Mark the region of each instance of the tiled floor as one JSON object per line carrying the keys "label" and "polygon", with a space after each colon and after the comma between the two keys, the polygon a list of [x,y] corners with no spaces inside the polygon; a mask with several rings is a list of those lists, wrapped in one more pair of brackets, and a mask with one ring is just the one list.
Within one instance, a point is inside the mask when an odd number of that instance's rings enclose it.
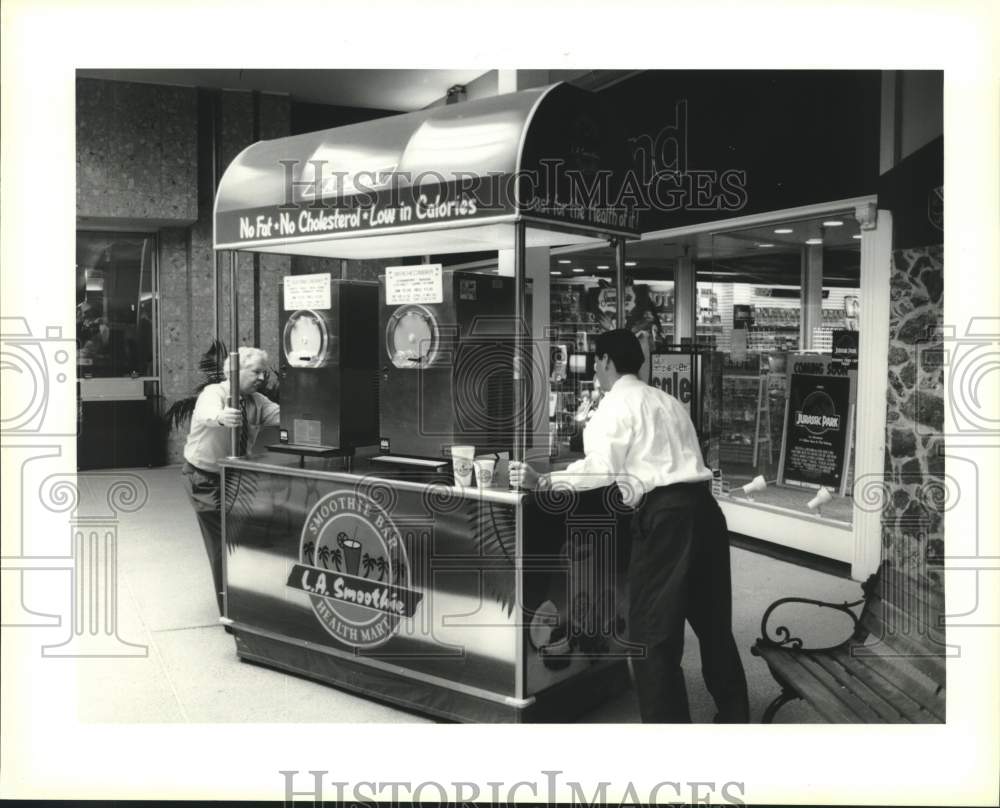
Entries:
{"label": "tiled floor", "polygon": [[[79,712],[85,722],[426,722],[430,719],[364,699],[331,687],[237,660],[233,639],[219,626],[208,565],[196,520],[188,504],[178,467],[125,472],[142,476],[149,488],[149,500],[134,513],[122,514],[118,529],[118,629],[121,639],[148,647],[147,655],[128,659],[89,660],[79,667]],[[762,612],[774,599],[791,594],[836,601],[856,599],[858,584],[735,547],[732,552],[735,635],[747,670],[753,719],[757,720],[778,691],[763,662],[748,651],[758,635]],[[700,677],[697,642],[689,629],[684,661],[694,721],[710,721],[715,712]],[[631,691],[616,694],[581,720],[594,723],[631,723],[639,720]],[[80,511],[107,509],[105,491],[113,476],[80,474]],[[820,632],[843,637],[847,619],[836,616],[821,624],[814,613],[802,616],[810,637],[823,642]],[[814,722],[819,720],[806,705],[792,702],[778,714],[781,722]]]}

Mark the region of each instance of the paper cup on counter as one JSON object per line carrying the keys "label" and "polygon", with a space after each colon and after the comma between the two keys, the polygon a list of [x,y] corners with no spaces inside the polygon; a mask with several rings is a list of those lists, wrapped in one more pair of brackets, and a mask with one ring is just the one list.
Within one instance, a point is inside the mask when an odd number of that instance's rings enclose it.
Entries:
{"label": "paper cup on counter", "polygon": [[482,489],[492,487],[494,483],[494,474],[496,462],[495,458],[476,458],[473,462],[476,478],[478,488]]}
{"label": "paper cup on counter", "polygon": [[451,448],[453,463],[454,482],[457,486],[471,486],[472,482],[473,462],[475,454],[475,447],[470,445],[456,445]]}

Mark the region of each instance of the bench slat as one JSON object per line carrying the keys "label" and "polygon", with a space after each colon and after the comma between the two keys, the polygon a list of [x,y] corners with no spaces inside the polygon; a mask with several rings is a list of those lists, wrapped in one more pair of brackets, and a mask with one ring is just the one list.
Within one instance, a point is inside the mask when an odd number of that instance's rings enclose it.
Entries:
{"label": "bench slat", "polygon": [[876,598],[870,598],[866,604],[859,622],[869,633],[874,641],[867,644],[875,652],[875,646],[882,646],[881,652],[887,657],[891,651],[899,658],[920,670],[938,684],[944,685],[945,673],[944,646],[936,636],[929,633],[926,627],[912,615],[903,612],[889,602]]}
{"label": "bench slat", "polygon": [[814,650],[775,646],[761,639],[752,650],[766,661],[776,680],[808,701],[826,721],[841,723],[943,723],[946,719],[946,654],[943,589],[913,578],[908,570],[900,570],[884,561],[872,585],[866,588],[866,597],[855,636],[834,648]]}
{"label": "bench slat", "polygon": [[932,585],[928,582],[915,579],[909,573],[888,567],[884,567],[880,576],[875,590],[876,594],[906,610],[919,604],[925,614],[944,614],[945,602],[943,589]]}
{"label": "bench slat", "polygon": [[896,692],[919,709],[926,711],[923,716],[916,719],[917,723],[927,723],[929,719],[945,722],[945,698],[944,691],[938,692],[936,684],[918,669],[906,665],[906,660],[899,657],[872,655],[852,655],[850,646],[845,646],[832,652],[846,666],[854,665],[867,672],[866,676],[875,677],[885,683],[885,688]]}
{"label": "bench slat", "polygon": [[812,654],[813,659],[848,691],[856,694],[875,713],[880,723],[904,723],[908,721],[906,713],[896,708],[895,704],[884,696],[878,688],[870,686],[864,677],[856,674],[861,665],[844,664],[844,659],[825,653]]}
{"label": "bench slat", "polygon": [[832,671],[828,666],[831,662],[829,655],[822,652],[817,654],[803,653],[802,666],[827,687],[830,697],[838,700],[858,717],[854,720],[866,723],[886,723],[886,719],[858,692],[854,682],[845,674],[842,666],[834,665]]}
{"label": "bench slat", "polygon": [[905,678],[900,676],[897,668],[876,658],[851,656],[849,647],[832,652],[834,658],[868,687],[877,693],[908,721],[914,723],[927,723],[933,721],[943,721],[943,716],[938,712],[940,697],[929,689],[913,687]]}
{"label": "bench slat", "polygon": [[762,652],[762,656],[775,671],[779,679],[789,684],[804,698],[813,705],[823,718],[833,723],[853,723],[878,721],[877,716],[869,709],[861,708],[860,715],[854,704],[847,704],[831,690],[831,678],[822,672],[814,662],[811,666],[805,664],[806,654],[787,649],[767,649]]}
{"label": "bench slat", "polygon": [[893,619],[901,619],[907,621],[904,625],[917,625],[924,629],[923,635],[925,644],[933,648],[941,649],[944,645],[944,604],[942,600],[930,597],[913,588],[913,584],[908,583],[903,586],[890,584],[875,594],[876,600],[869,599],[871,605],[881,602],[889,605]]}

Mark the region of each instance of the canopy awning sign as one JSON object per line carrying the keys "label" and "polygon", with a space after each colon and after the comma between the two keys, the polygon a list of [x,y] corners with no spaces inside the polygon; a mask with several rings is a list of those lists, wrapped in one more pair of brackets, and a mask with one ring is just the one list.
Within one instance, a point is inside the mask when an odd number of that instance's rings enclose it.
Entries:
{"label": "canopy awning sign", "polygon": [[[513,248],[513,223],[525,221],[529,247],[637,237],[637,214],[627,180],[630,158],[623,131],[598,95],[564,84],[434,108],[343,127],[256,143],[242,152],[227,169],[218,188],[215,211],[215,248],[340,257],[376,257]],[[443,230],[453,231],[451,238],[441,239]]]}

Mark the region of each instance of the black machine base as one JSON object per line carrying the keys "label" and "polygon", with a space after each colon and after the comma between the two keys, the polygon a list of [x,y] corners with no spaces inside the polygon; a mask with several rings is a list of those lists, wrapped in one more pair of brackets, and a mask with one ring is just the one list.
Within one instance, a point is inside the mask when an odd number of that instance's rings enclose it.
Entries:
{"label": "black machine base", "polygon": [[318,457],[322,458],[339,457],[345,457],[345,466],[349,468],[351,459],[355,453],[354,448],[346,448],[289,444],[285,443],[267,445],[268,450],[273,452],[297,455],[299,459],[299,467],[304,468],[304,457]]}

